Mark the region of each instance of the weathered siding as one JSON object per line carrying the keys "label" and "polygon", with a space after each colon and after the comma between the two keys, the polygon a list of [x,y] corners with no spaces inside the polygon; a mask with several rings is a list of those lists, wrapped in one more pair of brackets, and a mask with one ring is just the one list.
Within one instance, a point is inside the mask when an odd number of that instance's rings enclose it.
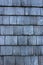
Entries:
{"label": "weathered siding", "polygon": [[0,0],[0,65],[43,65],[43,0]]}

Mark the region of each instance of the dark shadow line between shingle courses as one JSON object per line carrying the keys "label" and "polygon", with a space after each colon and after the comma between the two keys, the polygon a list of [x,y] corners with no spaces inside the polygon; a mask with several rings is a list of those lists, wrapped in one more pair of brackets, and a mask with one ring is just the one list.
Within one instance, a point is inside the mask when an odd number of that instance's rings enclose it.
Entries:
{"label": "dark shadow line between shingle courses", "polygon": [[16,56],[23,57],[28,57],[35,56],[33,57],[38,56],[36,57],[41,56],[43,56],[43,55],[0,55],[0,57],[3,56],[3,57],[6,56],[13,56],[18,57]]}
{"label": "dark shadow line between shingle courses", "polygon": [[1,46],[7,46],[16,47],[14,46],[18,47],[16,46],[22,47],[23,46],[24,47],[29,46],[27,47],[31,46],[29,47],[39,46],[43,46],[43,45],[17,45],[19,44],[15,45],[8,45],[4,44],[6,45],[0,45]]}
{"label": "dark shadow line between shingle courses", "polygon": [[25,6],[21,6],[9,5],[0,5],[0,7],[18,7],[27,8],[25,7],[29,8],[27,7],[32,8],[43,8],[43,6],[33,6],[29,5],[31,6],[27,6],[23,5]]}

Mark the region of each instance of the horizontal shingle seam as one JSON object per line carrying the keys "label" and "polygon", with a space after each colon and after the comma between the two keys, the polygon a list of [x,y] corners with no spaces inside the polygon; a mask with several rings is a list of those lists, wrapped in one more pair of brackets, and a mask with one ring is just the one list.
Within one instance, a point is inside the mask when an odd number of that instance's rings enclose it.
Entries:
{"label": "horizontal shingle seam", "polygon": [[7,5],[3,6],[5,5],[0,5],[0,7],[20,7],[24,8],[28,7],[26,8],[30,7],[28,8],[43,8],[43,6],[30,6],[32,5],[28,6],[15,6],[11,5],[13,6],[8,5],[8,6]]}
{"label": "horizontal shingle seam", "polygon": [[43,15],[10,15],[4,14],[0,14],[0,16],[33,16],[37,17],[35,16],[39,17],[43,17]]}

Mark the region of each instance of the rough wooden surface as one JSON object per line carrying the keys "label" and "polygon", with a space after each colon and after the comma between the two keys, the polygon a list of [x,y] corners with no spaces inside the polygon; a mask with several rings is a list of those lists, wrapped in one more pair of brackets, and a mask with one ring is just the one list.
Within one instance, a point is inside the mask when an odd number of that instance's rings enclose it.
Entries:
{"label": "rough wooden surface", "polygon": [[43,0],[0,0],[0,65],[43,65]]}

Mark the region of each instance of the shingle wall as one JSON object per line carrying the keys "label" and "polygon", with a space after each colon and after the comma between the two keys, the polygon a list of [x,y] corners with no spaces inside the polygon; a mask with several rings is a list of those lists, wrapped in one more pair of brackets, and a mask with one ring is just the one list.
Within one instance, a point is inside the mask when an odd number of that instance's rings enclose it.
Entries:
{"label": "shingle wall", "polygon": [[43,65],[43,0],[0,0],[0,65]]}

